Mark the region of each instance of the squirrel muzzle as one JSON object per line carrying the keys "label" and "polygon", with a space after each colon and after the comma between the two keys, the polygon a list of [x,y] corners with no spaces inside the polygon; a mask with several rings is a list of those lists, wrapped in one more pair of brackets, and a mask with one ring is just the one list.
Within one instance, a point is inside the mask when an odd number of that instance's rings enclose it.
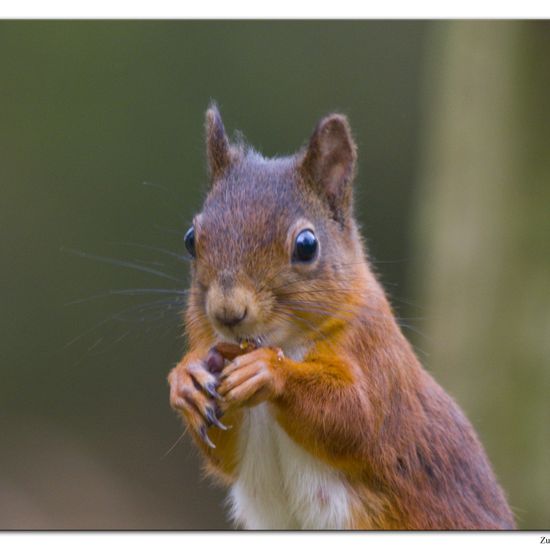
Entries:
{"label": "squirrel muzzle", "polygon": [[214,282],[209,289],[206,296],[206,312],[210,322],[216,330],[224,335],[241,336],[252,332],[257,321],[258,316],[254,293],[250,290],[243,286],[237,285],[226,286]]}

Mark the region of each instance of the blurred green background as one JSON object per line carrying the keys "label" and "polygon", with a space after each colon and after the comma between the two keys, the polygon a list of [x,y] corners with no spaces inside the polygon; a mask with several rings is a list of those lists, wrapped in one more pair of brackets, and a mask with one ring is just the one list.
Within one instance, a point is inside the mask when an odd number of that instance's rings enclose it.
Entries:
{"label": "blurred green background", "polygon": [[[178,442],[181,425],[169,408],[166,375],[184,351],[180,322],[165,294],[120,295],[109,291],[136,288],[182,289],[187,283],[187,265],[158,249],[182,252],[182,235],[205,194],[203,113],[211,97],[218,101],[229,132],[239,128],[264,155],[284,155],[303,145],[319,117],[335,109],[348,113],[360,148],[357,211],[376,267],[425,366],[460,403],[478,431],[522,528],[550,528],[550,309],[548,244],[550,233],[550,26],[548,22],[224,21],[4,21],[0,23],[0,149],[2,290],[0,396],[0,528],[165,528],[200,529],[227,528],[222,492],[200,477],[198,455],[187,439]],[[139,270],[61,251],[64,247],[139,265]]]}

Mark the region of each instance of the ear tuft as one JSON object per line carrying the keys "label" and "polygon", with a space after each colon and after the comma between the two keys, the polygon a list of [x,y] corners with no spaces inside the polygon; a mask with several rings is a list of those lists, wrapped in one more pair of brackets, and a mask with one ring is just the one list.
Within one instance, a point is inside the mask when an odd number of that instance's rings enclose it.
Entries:
{"label": "ear tuft", "polygon": [[231,163],[231,154],[229,141],[227,137],[221,116],[216,103],[212,102],[206,112],[205,122],[206,138],[207,160],[209,172],[212,182],[222,175]]}
{"label": "ear tuft", "polygon": [[326,200],[333,213],[334,219],[343,224],[345,221],[352,203],[352,183],[355,173],[357,150],[347,118],[340,114],[331,114],[320,121],[312,135],[309,144],[300,164],[300,169],[303,179],[321,196]]}

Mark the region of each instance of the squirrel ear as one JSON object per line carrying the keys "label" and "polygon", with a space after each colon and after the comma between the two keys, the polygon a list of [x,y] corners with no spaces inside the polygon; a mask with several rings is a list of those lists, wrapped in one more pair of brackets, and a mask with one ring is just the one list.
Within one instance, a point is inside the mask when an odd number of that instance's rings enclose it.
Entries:
{"label": "squirrel ear", "polygon": [[300,163],[300,172],[305,182],[314,187],[316,193],[325,198],[333,213],[334,219],[343,225],[352,202],[352,182],[355,172],[357,153],[356,147],[347,118],[343,115],[337,114],[331,114],[320,121],[312,135],[308,146]]}
{"label": "squirrel ear", "polygon": [[206,112],[205,122],[206,138],[207,161],[209,173],[212,181],[220,177],[230,164],[231,160],[231,153],[230,146],[218,108],[213,101]]}

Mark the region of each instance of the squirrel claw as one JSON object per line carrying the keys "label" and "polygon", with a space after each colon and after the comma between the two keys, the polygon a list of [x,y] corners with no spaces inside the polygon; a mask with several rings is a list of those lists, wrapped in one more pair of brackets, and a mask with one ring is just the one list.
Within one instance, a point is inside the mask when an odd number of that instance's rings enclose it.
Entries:
{"label": "squirrel claw", "polygon": [[219,420],[213,412],[212,409],[207,409],[205,414],[207,419],[210,424],[215,426],[224,431],[228,430],[228,426],[226,426],[221,422]]}
{"label": "squirrel claw", "polygon": [[222,399],[220,395],[216,390],[216,386],[212,383],[209,383],[204,386],[204,388],[209,395],[214,399]]}
{"label": "squirrel claw", "polygon": [[206,432],[206,428],[203,424],[203,426],[201,426],[198,432],[201,438],[207,446],[215,450],[216,446],[212,441],[211,441]]}

